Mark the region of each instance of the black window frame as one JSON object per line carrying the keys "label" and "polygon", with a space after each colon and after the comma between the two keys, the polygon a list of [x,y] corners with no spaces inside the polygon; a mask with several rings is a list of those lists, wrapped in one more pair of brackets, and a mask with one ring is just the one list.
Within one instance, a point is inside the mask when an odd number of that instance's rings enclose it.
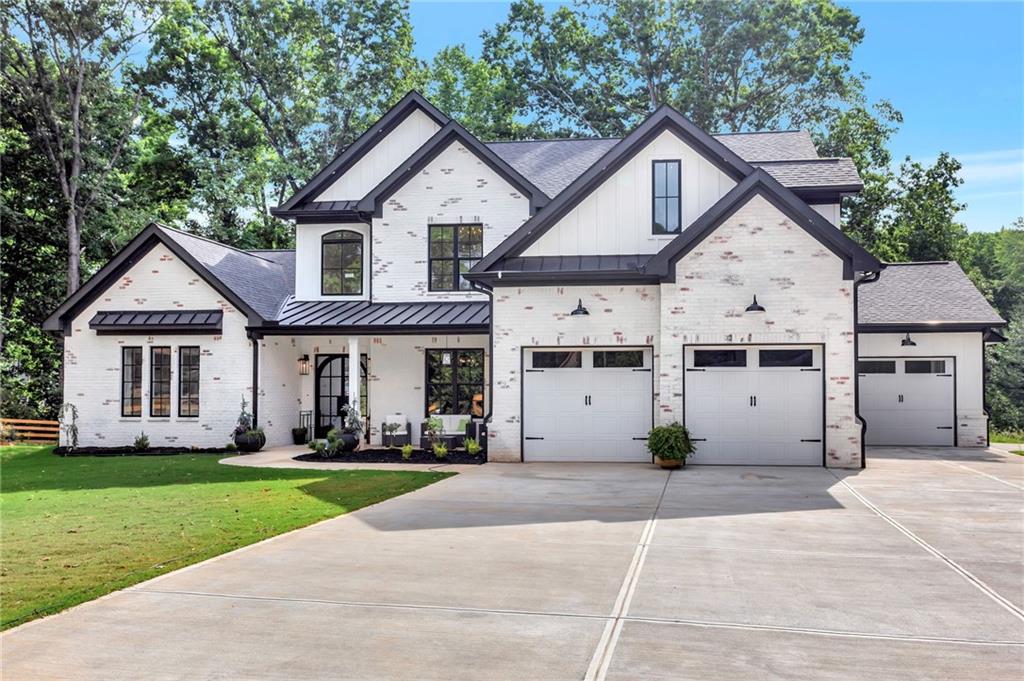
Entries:
{"label": "black window frame", "polygon": [[[169,418],[171,414],[171,383],[172,379],[171,364],[171,348],[167,346],[151,346],[150,350],[149,395],[149,417],[154,418]],[[157,412],[156,407],[158,395],[166,400],[166,412]],[[167,373],[164,377],[158,377],[157,369]],[[163,359],[158,365],[158,355]]]}
{"label": "black window frame", "polygon": [[[564,350],[540,350],[531,352],[531,368],[536,369],[552,370],[561,369],[582,369],[582,351]],[[550,363],[538,363],[538,358],[543,357],[551,357],[556,358],[561,355],[561,360]]]}
{"label": "black window frame", "polygon": [[[809,348],[764,348],[758,350],[758,362],[759,368],[779,368],[810,367],[814,367],[814,351]],[[783,361],[772,360],[767,363],[764,360],[769,356],[779,357]]]}
{"label": "black window frame", "polygon": [[[692,362],[694,368],[746,368],[748,365],[748,352],[746,348],[707,348],[703,349],[694,349]],[[720,356],[728,354],[732,355],[733,359],[726,361],[710,361],[716,354]]]}
{"label": "black window frame", "polygon": [[[482,223],[440,223],[428,225],[427,245],[428,251],[428,269],[427,276],[428,292],[448,292],[471,291],[472,289],[462,277],[462,266],[463,262],[470,263],[467,270],[481,260],[484,254],[484,231]],[[460,256],[460,233],[464,228],[479,229],[479,256]],[[452,229],[452,245],[451,256],[435,256],[433,252],[433,236],[435,231],[441,229]],[[434,262],[450,262],[452,270],[450,288],[444,288],[436,287],[434,281]]]}
{"label": "black window frame", "polygon": [[[872,374],[891,375],[896,374],[896,360],[890,360],[882,359],[878,360],[868,359],[858,359],[857,364],[857,370],[859,374]],[[890,370],[879,371],[874,369],[884,368],[883,367]]]}
{"label": "black window frame", "polygon": [[[593,351],[592,364],[595,369],[623,369],[644,368],[644,351],[637,349],[619,349],[617,350],[597,350]],[[621,357],[628,357],[632,359],[638,359],[640,363],[610,364],[608,362],[609,355],[617,355]]]}
{"label": "black window frame", "polygon": [[[651,234],[657,236],[667,236],[679,234],[682,230],[682,220],[683,222],[681,199],[681,159],[656,159],[652,162],[651,209]],[[673,231],[666,228],[658,229],[657,214],[657,206],[659,201],[665,201],[665,215],[667,224],[669,202],[675,200],[677,224]],[[671,190],[666,169],[666,193],[658,196],[657,187],[658,168],[663,165],[666,167],[675,165],[676,171],[675,195],[671,195]]]}
{"label": "black window frame", "polygon": [[[178,408],[177,413],[179,418],[187,418],[200,417],[200,379],[201,351],[199,346],[178,346]],[[191,400],[194,393],[195,413],[191,413],[191,408],[186,406]],[[194,365],[185,363],[186,354],[195,358]],[[189,392],[186,396],[186,390],[194,386],[194,392]],[[191,377],[194,370],[194,379]]]}
{"label": "black window frame", "polygon": [[[142,418],[142,373],[143,355],[141,346],[123,346],[121,354],[121,418]],[[129,365],[133,368],[133,377],[131,381],[126,380],[126,370]],[[133,353],[137,359],[129,364],[127,360],[129,353]],[[126,411],[126,403],[129,407],[129,411]]]}
{"label": "black window frame", "polygon": [[[364,237],[362,233],[349,229],[338,229],[323,234],[321,238],[321,284],[320,291],[322,296],[350,297],[363,295],[365,272],[364,255],[365,257]],[[359,260],[358,292],[344,292],[345,274],[347,269],[344,265],[344,254],[341,255],[341,262],[338,267],[327,267],[326,256],[327,245],[339,244],[343,249],[346,244],[354,244],[358,246]],[[338,280],[342,291],[335,293],[326,291],[325,282],[328,271],[337,272],[339,276]]]}
{"label": "black window frame", "polygon": [[[485,367],[486,357],[483,349],[477,348],[427,348],[424,354],[424,370],[425,396],[424,411],[425,417],[449,415],[448,416],[482,417],[486,412],[486,405],[482,399],[480,406],[480,414],[474,414],[471,402],[468,413],[458,413],[460,388],[465,387],[479,388],[478,393],[486,396],[486,372]],[[459,376],[458,365],[460,354],[471,354],[479,356],[480,381],[462,381]],[[440,355],[446,352],[451,353],[452,357],[450,381],[438,380],[431,380],[431,355],[436,353]],[[449,388],[453,413],[439,412],[430,412],[434,386]]]}

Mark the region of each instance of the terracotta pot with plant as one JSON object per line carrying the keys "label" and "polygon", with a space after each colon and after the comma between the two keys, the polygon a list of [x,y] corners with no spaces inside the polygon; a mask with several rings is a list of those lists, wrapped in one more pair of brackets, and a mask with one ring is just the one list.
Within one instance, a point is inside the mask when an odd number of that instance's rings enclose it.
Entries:
{"label": "terracotta pot with plant", "polygon": [[655,463],[664,469],[674,469],[684,465],[687,458],[692,455],[695,449],[687,429],[677,422],[668,425],[655,427],[648,433],[647,448],[654,457]]}

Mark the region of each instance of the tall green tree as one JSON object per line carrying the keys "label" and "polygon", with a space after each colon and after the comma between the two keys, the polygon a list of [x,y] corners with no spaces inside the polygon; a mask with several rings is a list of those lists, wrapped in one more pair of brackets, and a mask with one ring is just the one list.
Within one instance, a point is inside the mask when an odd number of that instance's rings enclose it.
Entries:
{"label": "tall green tree", "polygon": [[282,202],[320,167],[355,139],[384,109],[402,95],[423,68],[412,56],[412,35],[406,0],[353,0],[343,3],[326,0],[173,0],[155,29],[147,80],[160,105],[173,119],[192,154],[199,187],[194,228],[229,242],[243,245],[286,246],[291,231],[269,215],[269,208]]}
{"label": "tall green tree", "polygon": [[671,104],[704,129],[733,131],[808,126],[824,121],[840,103],[860,101],[862,80],[850,67],[852,52],[864,37],[855,14],[827,0],[738,0],[731,2],[696,0],[581,0],[548,14],[538,0],[515,1],[506,21],[484,35],[485,59],[510,73],[525,94],[528,112],[549,127],[589,135],[617,136],[626,133],[661,103]]}

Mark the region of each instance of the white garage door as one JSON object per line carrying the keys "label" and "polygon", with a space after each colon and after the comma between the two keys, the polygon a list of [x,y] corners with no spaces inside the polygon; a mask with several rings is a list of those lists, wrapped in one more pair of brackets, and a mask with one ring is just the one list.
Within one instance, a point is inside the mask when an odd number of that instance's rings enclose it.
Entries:
{"label": "white garage door", "polygon": [[568,349],[525,349],[524,354],[523,413],[524,461],[569,461],[648,462],[652,459],[646,449],[646,437],[651,427],[653,415],[652,355],[648,348]]}
{"label": "white garage door", "polygon": [[858,364],[860,395],[860,413],[866,424],[865,442],[870,445],[933,446],[953,446],[955,433],[954,392],[954,358],[861,358]]}
{"label": "white garage door", "polygon": [[701,464],[784,465],[823,465],[823,409],[822,348],[818,346],[688,346],[685,350],[685,376],[684,381],[685,423],[695,441],[696,452],[691,462]]}

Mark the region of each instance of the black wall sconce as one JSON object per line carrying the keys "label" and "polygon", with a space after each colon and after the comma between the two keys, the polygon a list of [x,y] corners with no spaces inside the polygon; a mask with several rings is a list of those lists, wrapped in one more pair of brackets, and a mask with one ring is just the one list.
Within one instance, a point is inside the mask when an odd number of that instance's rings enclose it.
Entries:
{"label": "black wall sconce", "polygon": [[908,332],[905,337],[901,342],[901,346],[906,347],[913,347],[917,345],[916,342],[911,339],[909,332]]}
{"label": "black wall sconce", "polygon": [[310,375],[310,363],[309,356],[304,354],[298,359],[299,375]]}
{"label": "black wall sconce", "polygon": [[752,303],[746,307],[745,312],[750,313],[765,313],[765,308],[759,304],[757,300],[756,295],[754,295]]}
{"label": "black wall sconce", "polygon": [[576,316],[585,315],[583,316],[589,315],[589,311],[582,304],[582,300],[578,298],[578,305],[574,310],[570,312],[570,316]]}

